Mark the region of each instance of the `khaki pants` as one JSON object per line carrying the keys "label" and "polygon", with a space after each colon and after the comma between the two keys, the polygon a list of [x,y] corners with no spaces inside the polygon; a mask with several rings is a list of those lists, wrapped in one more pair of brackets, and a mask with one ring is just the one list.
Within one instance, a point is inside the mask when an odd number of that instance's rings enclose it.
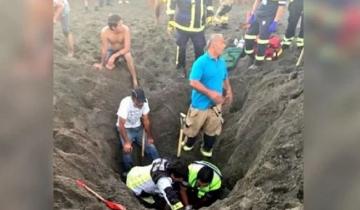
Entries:
{"label": "khaki pants", "polygon": [[185,135],[191,138],[197,136],[201,129],[204,133],[209,136],[213,136],[220,135],[222,128],[222,123],[223,121],[221,111],[221,106],[215,106],[217,107],[206,109],[208,110],[201,110],[190,107],[187,114],[185,123],[184,132]]}

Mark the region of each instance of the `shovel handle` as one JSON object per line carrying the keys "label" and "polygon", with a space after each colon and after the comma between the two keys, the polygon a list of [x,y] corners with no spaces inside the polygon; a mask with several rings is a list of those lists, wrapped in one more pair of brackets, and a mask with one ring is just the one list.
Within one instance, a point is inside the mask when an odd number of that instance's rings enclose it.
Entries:
{"label": "shovel handle", "polygon": [[103,202],[106,203],[106,200],[97,193],[87,186],[84,181],[80,180],[76,180],[76,184],[80,187],[85,188],[85,189],[96,197]]}

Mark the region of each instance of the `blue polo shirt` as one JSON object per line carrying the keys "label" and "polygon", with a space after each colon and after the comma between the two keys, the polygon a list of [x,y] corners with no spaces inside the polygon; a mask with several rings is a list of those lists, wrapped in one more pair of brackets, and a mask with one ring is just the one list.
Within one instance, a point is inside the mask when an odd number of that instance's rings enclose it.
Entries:
{"label": "blue polo shirt", "polygon": [[[223,86],[224,80],[226,80],[228,76],[226,65],[226,63],[223,58],[214,59],[207,53],[205,53],[197,59],[194,63],[190,75],[189,80],[197,80],[203,84],[207,88],[217,92],[222,95],[223,91]],[[197,90],[193,89],[192,91],[191,104],[192,107],[198,109],[203,110],[207,109],[215,104],[210,98]]]}

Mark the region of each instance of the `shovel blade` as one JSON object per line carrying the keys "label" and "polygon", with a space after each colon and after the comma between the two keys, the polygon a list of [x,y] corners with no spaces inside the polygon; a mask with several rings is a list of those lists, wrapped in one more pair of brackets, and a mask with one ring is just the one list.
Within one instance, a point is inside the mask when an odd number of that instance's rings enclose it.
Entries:
{"label": "shovel blade", "polygon": [[126,210],[126,208],[120,204],[115,203],[110,201],[106,201],[106,205],[109,209],[116,210]]}

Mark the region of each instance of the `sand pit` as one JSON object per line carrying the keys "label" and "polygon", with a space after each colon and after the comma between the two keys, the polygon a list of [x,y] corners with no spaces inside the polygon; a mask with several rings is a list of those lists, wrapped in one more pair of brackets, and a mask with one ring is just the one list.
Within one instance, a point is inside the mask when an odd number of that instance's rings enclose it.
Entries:
{"label": "sand pit", "polygon": [[[89,11],[85,11],[81,1],[71,0],[71,26],[75,39],[75,59],[66,58],[66,48],[59,24],[54,29],[54,151],[53,156],[54,178],[54,209],[105,209],[105,206],[75,185],[75,180],[79,178],[86,180],[90,186],[105,197],[126,205],[128,209],[143,209],[120,179],[120,147],[114,131],[117,109],[121,99],[130,94],[131,77],[123,64],[112,71],[104,70],[98,71],[91,66],[100,59],[99,43],[99,32],[106,23],[108,14],[116,13],[123,17],[124,23],[130,27],[132,36],[132,52],[140,83],[144,89],[150,103],[153,131],[157,147],[162,157],[175,158],[179,128],[178,114],[187,110],[190,93],[190,88],[187,81],[181,78],[180,73],[175,70],[175,47],[174,38],[166,34],[166,21],[163,14],[160,26],[155,26],[155,18],[148,2],[140,0],[132,0],[130,4],[120,5],[113,1],[113,6],[105,6],[97,11],[90,5]],[[271,63],[262,72],[250,72],[245,67],[245,61],[240,61],[237,68],[230,72],[230,76],[235,95],[233,106],[225,110],[225,120],[224,129],[215,146],[213,162],[218,165],[225,175],[224,183],[231,192],[226,198],[215,203],[210,209],[285,209],[303,206],[302,190],[303,186],[303,145],[303,70],[295,68],[297,54],[293,49],[280,59]],[[247,7],[236,5],[230,13],[230,29],[222,31],[227,39],[241,36],[242,31],[237,28]],[[201,159],[198,142],[193,153],[183,153],[183,158],[188,161]],[[189,43],[187,60],[190,65],[193,58],[192,48]],[[148,160],[140,160],[140,154],[136,154],[138,164],[146,164]],[[215,30],[211,28],[205,33],[209,34]],[[284,24],[279,30],[284,30]]]}

